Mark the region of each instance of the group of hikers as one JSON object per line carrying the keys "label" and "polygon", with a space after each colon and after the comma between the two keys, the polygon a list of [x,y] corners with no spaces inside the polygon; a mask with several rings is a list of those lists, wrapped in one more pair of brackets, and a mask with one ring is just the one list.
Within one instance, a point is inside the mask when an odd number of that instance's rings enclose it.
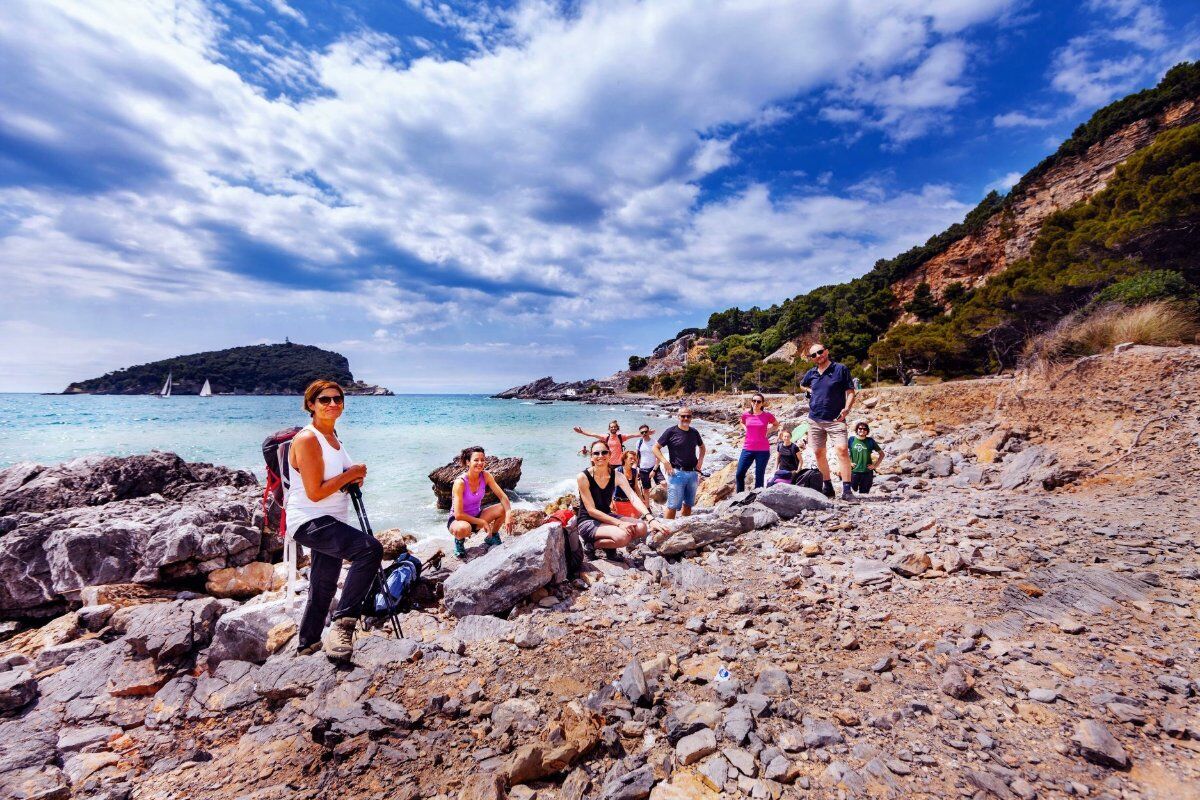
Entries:
{"label": "group of hikers", "polygon": [[[293,541],[312,550],[308,598],[299,632],[298,651],[304,655],[323,649],[331,659],[349,659],[360,608],[371,589],[382,560],[382,547],[374,537],[349,523],[350,500],[346,488],[364,482],[368,468],[352,461],[334,429],[345,407],[344,389],[334,381],[317,380],[306,389],[303,403],[312,421],[294,436],[287,463],[300,480],[286,495],[286,519]],[[587,555],[621,561],[619,550],[666,526],[654,514],[650,493],[662,476],[666,483],[665,520],[692,514],[707,450],[700,432],[692,424],[694,412],[685,406],[677,412],[677,422],[659,434],[645,424],[635,434],[621,434],[618,421],[610,422],[607,433],[594,433],[575,426],[574,431],[593,440],[584,450],[590,463],[576,476],[577,502],[573,511],[576,532]],[[855,403],[856,389],[848,367],[832,360],[825,346],[814,343],[807,352],[814,365],[800,381],[809,394],[809,418],[793,431],[783,429],[761,393],[751,395],[748,410],[740,416],[743,444],[735,472],[736,490],[743,491],[752,465],[755,488],[763,488],[772,450],[776,456],[776,469],[769,483],[818,484],[826,496],[836,497],[827,449],[833,448],[844,501],[869,491],[884,454],[864,421],[854,424],[854,436],[848,436],[847,419]],[[500,530],[513,531],[512,503],[486,468],[486,453],[481,446],[465,447],[459,459],[464,471],[453,483],[447,525],[458,557],[467,557],[466,542],[475,532],[485,533],[484,547],[501,545]],[[322,636],[344,560],[351,563],[328,631]],[[483,506],[489,492],[498,502]]]}

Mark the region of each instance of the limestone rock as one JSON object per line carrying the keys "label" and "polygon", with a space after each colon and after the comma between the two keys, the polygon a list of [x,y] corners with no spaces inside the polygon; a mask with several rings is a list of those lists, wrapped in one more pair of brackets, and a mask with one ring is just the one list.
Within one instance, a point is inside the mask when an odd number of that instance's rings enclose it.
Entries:
{"label": "limestone rock", "polygon": [[1128,756],[1117,740],[1113,737],[1104,724],[1096,720],[1089,719],[1077,722],[1073,739],[1078,744],[1081,754],[1089,761],[1105,766],[1123,768],[1129,765]]}
{"label": "limestone rock", "polygon": [[[447,464],[432,471],[428,476],[432,483],[438,509],[448,511],[451,507],[451,493],[454,480],[463,474],[465,470],[457,457]],[[485,470],[490,473],[502,490],[509,491],[515,490],[521,476],[522,458],[500,458],[488,455],[485,462]],[[483,503],[486,505],[499,502],[489,489],[485,495]]]}
{"label": "limestone rock", "polygon": [[226,660],[234,660],[262,664],[272,653],[271,647],[280,648],[297,628],[295,620],[287,613],[284,599],[271,602],[245,605],[223,616],[217,621],[209,655],[209,664],[214,666]]}
{"label": "limestone rock", "polygon": [[740,536],[744,531],[740,516],[732,513],[691,516],[665,522],[667,528],[666,532],[653,532],[648,536],[647,543],[661,555],[675,555]]}
{"label": "limestone rock", "polygon": [[27,669],[14,669],[0,673],[0,713],[7,713],[20,709],[32,701],[38,692],[38,684],[31,671]]}
{"label": "limestone rock", "polygon": [[220,601],[210,598],[201,598],[196,600],[144,604],[120,609],[114,613],[110,621],[111,627],[125,634],[125,638],[135,655],[152,658],[160,663],[177,662],[195,650],[206,646],[212,638],[213,630],[217,620],[226,609]]}
{"label": "limestone rock", "polygon": [[206,581],[205,591],[214,597],[225,598],[247,599],[261,593],[282,588],[286,581],[286,571],[269,563],[256,561],[242,566],[219,569],[209,574]]}
{"label": "limestone rock", "polygon": [[383,560],[388,561],[396,559],[402,552],[406,552],[409,546],[418,540],[414,534],[396,528],[392,528],[374,534],[383,547]]}
{"label": "limestone rock", "polygon": [[887,583],[892,580],[892,572],[887,563],[874,559],[856,558],[852,565],[852,582],[859,585],[870,585]]}
{"label": "limestone rock", "polygon": [[509,610],[519,601],[545,585],[566,580],[565,540],[561,524],[554,520],[522,536],[508,539],[499,547],[457,569],[444,583],[445,608],[456,617],[497,613]]}
{"label": "limestone rock", "polygon": [[784,520],[792,519],[803,511],[815,511],[826,510],[832,507],[832,502],[821,493],[811,489],[782,483],[766,487],[757,493],[756,502],[774,510]]}
{"label": "limestone rock", "polygon": [[69,781],[61,769],[55,766],[44,765],[20,769],[2,776],[4,787],[0,796],[7,800],[68,800],[72,795]]}
{"label": "limestone rock", "polygon": [[[45,616],[63,607],[67,595],[91,586],[134,581],[169,582],[252,561],[278,544],[264,539],[254,520],[260,500],[252,474],[203,464],[188,464],[174,454],[157,452],[142,456],[82,458],[40,470],[34,479],[0,494],[0,514],[8,514],[9,527],[0,541],[0,616]],[[11,470],[0,470],[0,485],[12,485]]]}
{"label": "limestone rock", "polygon": [[902,554],[890,562],[889,566],[895,572],[904,577],[914,577],[922,574],[932,568],[932,561],[926,553],[918,551],[911,551]]}
{"label": "limestone rock", "polygon": [[686,766],[692,764],[717,751],[717,743],[713,731],[706,727],[681,739],[676,746],[676,757],[680,764]]}
{"label": "limestone rock", "polygon": [[951,664],[943,673],[939,680],[939,689],[945,694],[956,699],[962,699],[970,693],[973,687],[973,680],[969,674],[957,665]]}

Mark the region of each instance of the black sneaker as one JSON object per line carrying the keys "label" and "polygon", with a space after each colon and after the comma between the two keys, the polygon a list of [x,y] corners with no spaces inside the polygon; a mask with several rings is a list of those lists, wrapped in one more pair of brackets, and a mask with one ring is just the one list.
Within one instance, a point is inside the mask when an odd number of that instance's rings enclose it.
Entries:
{"label": "black sneaker", "polygon": [[835,498],[836,495],[831,481],[824,481],[822,488],[822,493],[827,497],[831,499]]}
{"label": "black sneaker", "polygon": [[614,549],[603,549],[603,555],[604,559],[615,563],[626,563],[626,559],[617,549],[613,548]]}

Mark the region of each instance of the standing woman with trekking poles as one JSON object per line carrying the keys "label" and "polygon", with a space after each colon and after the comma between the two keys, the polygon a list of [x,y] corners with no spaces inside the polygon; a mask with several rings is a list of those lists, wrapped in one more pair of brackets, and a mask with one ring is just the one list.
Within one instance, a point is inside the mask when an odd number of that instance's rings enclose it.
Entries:
{"label": "standing woman with trekking poles", "polygon": [[[345,397],[342,387],[334,381],[316,380],[305,389],[303,404],[313,421],[294,437],[288,458],[290,469],[301,476],[301,485],[292,484],[286,503],[286,517],[295,542],[311,550],[308,598],[299,630],[298,653],[308,655],[320,648],[333,660],[346,660],[352,655],[354,634],[363,601],[370,592],[381,563],[383,551],[379,541],[350,524],[350,497],[345,490],[352,484],[361,486],[367,474],[366,464],[354,464],[334,428],[343,412]],[[344,560],[351,562],[332,623],[322,642],[321,636]]]}

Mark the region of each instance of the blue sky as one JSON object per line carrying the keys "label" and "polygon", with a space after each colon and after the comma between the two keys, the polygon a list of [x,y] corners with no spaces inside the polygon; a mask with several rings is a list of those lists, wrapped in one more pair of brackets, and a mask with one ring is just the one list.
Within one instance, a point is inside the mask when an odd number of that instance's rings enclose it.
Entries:
{"label": "blue sky", "polygon": [[562,380],[605,375],[716,309],[770,304],[808,289],[853,277],[957,221],[990,189],[1004,190],[1102,104],[1154,83],[1169,66],[1200,55],[1200,24],[1193,3],[1135,0],[1046,3],[1014,0],[808,0],[804,2],[432,2],[428,0],[7,0],[0,29],[0,268],[5,290],[0,319],[0,390],[58,391],[70,381],[169,355],[288,338],[343,351],[358,377],[402,391],[491,391],[550,373]]}

